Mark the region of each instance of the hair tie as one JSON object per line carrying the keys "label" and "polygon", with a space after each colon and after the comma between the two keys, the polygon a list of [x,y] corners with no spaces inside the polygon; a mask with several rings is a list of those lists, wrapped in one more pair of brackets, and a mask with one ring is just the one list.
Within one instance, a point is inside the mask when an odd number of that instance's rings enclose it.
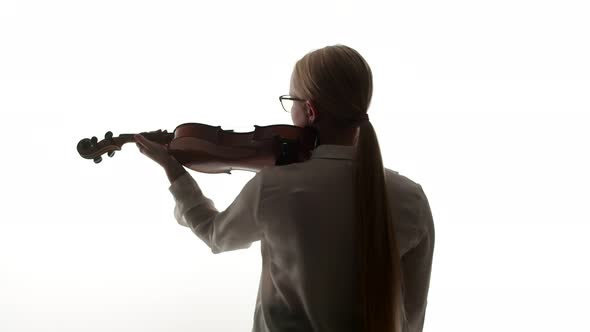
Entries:
{"label": "hair tie", "polygon": [[355,125],[359,126],[365,122],[368,122],[369,120],[368,114],[367,113],[363,113],[361,116],[354,121]]}

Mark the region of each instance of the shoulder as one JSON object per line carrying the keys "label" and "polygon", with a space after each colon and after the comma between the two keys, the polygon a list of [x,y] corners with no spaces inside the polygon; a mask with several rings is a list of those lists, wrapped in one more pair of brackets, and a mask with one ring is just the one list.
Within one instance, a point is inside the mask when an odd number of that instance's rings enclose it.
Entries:
{"label": "shoulder", "polygon": [[385,182],[388,190],[397,196],[403,196],[403,198],[410,199],[415,201],[421,199],[423,193],[421,185],[415,181],[406,176],[401,174],[398,172],[391,169],[384,167],[385,175]]}
{"label": "shoulder", "polygon": [[[399,221],[398,228],[406,237],[411,238],[411,242],[417,242],[426,234],[433,232],[433,223],[428,200],[421,185],[417,182],[408,177],[385,167],[385,179],[388,196],[391,206],[395,207],[396,213],[399,217]],[[410,249],[414,244],[408,244]]]}
{"label": "shoulder", "polygon": [[301,168],[303,163],[295,163],[291,164],[278,166],[271,166],[263,168],[254,176],[258,178],[260,183],[264,185],[268,185],[279,184],[286,185],[292,182],[297,182],[297,177],[304,173]]}
{"label": "shoulder", "polygon": [[426,194],[421,184],[397,172],[387,168],[385,168],[385,180],[388,191],[392,193],[395,198],[404,200],[407,204],[411,205],[416,212],[422,216],[430,214],[430,205]]}

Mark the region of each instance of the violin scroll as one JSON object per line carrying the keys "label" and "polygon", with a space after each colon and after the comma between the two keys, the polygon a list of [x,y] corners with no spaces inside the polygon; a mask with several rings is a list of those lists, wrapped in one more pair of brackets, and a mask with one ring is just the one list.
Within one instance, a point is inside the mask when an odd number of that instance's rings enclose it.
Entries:
{"label": "violin scroll", "polygon": [[[95,163],[100,163],[102,160],[102,155],[106,153],[109,157],[113,157],[115,155],[115,151],[121,150],[123,144],[133,142],[135,142],[134,135],[136,134],[122,134],[117,137],[113,137],[113,133],[109,131],[105,133],[105,138],[99,142],[96,136],[89,138],[85,138],[79,141],[77,145],[77,150],[81,157],[88,159],[93,159]],[[173,134],[169,133],[165,130],[158,130],[153,132],[142,133],[146,138],[163,144],[167,144],[173,139]]]}

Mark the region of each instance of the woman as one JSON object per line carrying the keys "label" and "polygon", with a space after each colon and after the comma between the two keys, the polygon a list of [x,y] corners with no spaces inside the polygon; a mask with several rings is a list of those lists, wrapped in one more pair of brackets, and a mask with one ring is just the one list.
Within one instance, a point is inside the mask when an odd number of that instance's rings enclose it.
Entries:
{"label": "woman", "polygon": [[319,140],[310,160],[300,163],[264,168],[250,180],[226,210],[219,212],[182,165],[169,155],[165,147],[138,135],[135,140],[140,151],[165,168],[171,184],[170,189],[176,203],[174,214],[180,224],[189,228],[210,247],[213,253],[248,248],[255,241],[261,240],[262,270],[254,317],[253,331],[422,331],[429,287],[434,243],[434,227],[428,200],[420,185],[383,166],[378,140],[367,114],[372,95],[372,72],[365,59],[354,49],[340,44],[322,48],[307,54],[296,63],[291,78],[289,96],[280,96],[284,109],[290,112],[294,126],[310,126],[316,130]]}

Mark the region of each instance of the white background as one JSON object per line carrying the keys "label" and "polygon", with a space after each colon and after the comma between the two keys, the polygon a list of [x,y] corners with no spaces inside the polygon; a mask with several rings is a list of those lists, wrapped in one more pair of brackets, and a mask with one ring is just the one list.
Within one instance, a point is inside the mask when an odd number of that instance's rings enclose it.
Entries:
{"label": "white background", "polygon": [[[103,140],[106,130],[118,134],[174,128],[184,122],[198,122],[238,131],[253,131],[253,125],[292,124],[290,115],[281,110],[277,96],[288,93],[290,75],[295,61],[314,49],[340,43],[356,48],[371,65],[374,76],[374,93],[369,115],[378,133],[385,165],[420,183],[429,197],[436,228],[435,255],[424,331],[588,331],[588,299],[590,295],[587,234],[589,229],[588,118],[590,107],[590,13],[585,1],[403,1],[374,3],[367,1],[0,1],[0,102],[2,138],[0,241],[0,331],[250,331],[261,265],[259,242],[249,249],[215,255],[188,229],[177,224],[173,217],[173,201],[164,171],[130,144],[98,165],[77,155],[76,145],[81,138],[95,136]],[[220,211],[227,207],[254,173],[242,171],[214,175],[190,172]]]}

